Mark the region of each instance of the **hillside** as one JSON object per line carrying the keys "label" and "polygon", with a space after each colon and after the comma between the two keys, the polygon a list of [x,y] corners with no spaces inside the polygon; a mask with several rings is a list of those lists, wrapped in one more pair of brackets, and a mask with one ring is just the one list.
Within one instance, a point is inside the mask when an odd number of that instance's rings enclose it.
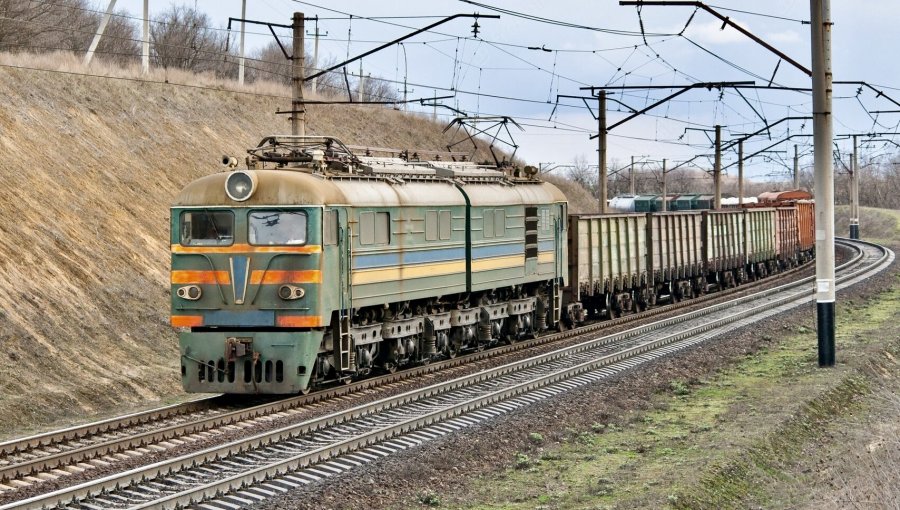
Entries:
{"label": "hillside", "polygon": [[[34,58],[4,56],[0,61],[0,96],[11,98],[0,112],[0,174],[5,190],[0,199],[0,342],[4,371],[0,384],[0,437],[37,427],[64,416],[75,417],[179,395],[177,336],[168,325],[169,299],[168,204],[184,184],[218,170],[222,153],[240,156],[265,134],[290,132],[287,117],[273,112],[288,108],[287,89],[255,87],[249,93],[199,88],[217,84],[191,75],[158,74],[150,77],[154,82],[13,68],[5,65],[33,65]],[[441,125],[383,107],[310,107],[308,133],[335,135],[350,144],[419,149],[441,149],[449,142],[441,134]],[[35,57],[56,69],[70,69],[75,61],[71,56]],[[129,74],[111,69],[92,68],[90,73]],[[193,86],[173,85],[178,79]]]}

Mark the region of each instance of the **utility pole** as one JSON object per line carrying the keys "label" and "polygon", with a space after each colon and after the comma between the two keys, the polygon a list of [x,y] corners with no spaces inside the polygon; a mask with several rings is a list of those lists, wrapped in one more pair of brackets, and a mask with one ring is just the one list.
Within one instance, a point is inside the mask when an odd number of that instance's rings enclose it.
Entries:
{"label": "utility pole", "polygon": [[[313,56],[314,60],[312,66],[313,69],[317,69],[318,63],[318,58],[319,40],[320,34],[318,26],[318,16],[317,14],[315,20],[314,41],[314,54]],[[314,98],[317,94],[317,81],[318,77],[314,77],[312,80],[312,91]]]}
{"label": "utility pole", "polygon": [[292,74],[292,94],[293,92],[291,119],[292,135],[305,136],[305,106],[303,100],[303,92],[302,88],[303,84],[304,66],[304,14],[296,11],[293,15],[293,33]]}
{"label": "utility pole", "polygon": [[815,220],[816,240],[816,282],[818,361],[820,367],[835,366],[835,293],[834,240],[834,193],[832,145],[833,140],[831,44],[830,0],[810,0],[811,16],[811,37],[814,133]]}
{"label": "utility pole", "polygon": [[360,60],[359,76],[358,87],[358,102],[365,102],[364,94],[364,90],[365,78],[363,72],[362,60]]}
{"label": "utility pole", "polygon": [[600,213],[608,213],[607,194],[607,145],[606,112],[606,90],[600,90],[598,94],[598,114],[599,134],[598,138],[599,176],[599,183],[598,181]]}
{"label": "utility pole", "polygon": [[239,59],[239,75],[238,77],[239,85],[243,86],[245,77],[245,29],[246,9],[246,0],[242,0],[241,22],[240,29],[239,52],[240,52]]}
{"label": "utility pole", "polygon": [[631,156],[630,175],[630,194],[635,197],[635,179],[634,160],[634,156]]}
{"label": "utility pole", "polygon": [[799,164],[798,147],[795,143],[794,148],[793,171],[793,189],[797,190],[800,188],[799,183]]}
{"label": "utility pole", "polygon": [[738,191],[739,199],[738,206],[741,207],[744,202],[744,172],[743,149],[743,144],[744,140],[743,139],[738,142]]}
{"label": "utility pole", "polygon": [[721,125],[715,125],[715,154],[713,174],[714,178],[714,210],[721,210],[721,173],[722,169],[721,160]]}
{"label": "utility pole", "polygon": [[859,197],[858,193],[859,187],[859,172],[857,135],[852,135],[853,147],[850,177],[850,239],[859,239]]}
{"label": "utility pole", "polygon": [[144,0],[143,5],[143,21],[142,44],[142,75],[147,76],[149,73],[149,59],[150,47],[149,42],[150,38],[149,17],[149,0]]}
{"label": "utility pole", "polygon": [[662,204],[661,208],[662,212],[667,212],[667,180],[666,161],[665,157],[662,161]]}
{"label": "utility pole", "polygon": [[433,93],[434,97],[433,102],[433,107],[432,120],[435,121],[437,120],[437,107],[436,98],[437,98],[436,94],[436,90],[434,90]]}
{"label": "utility pole", "polygon": [[94,54],[112,14],[116,1],[117,0],[110,0],[110,2],[103,17],[86,54],[83,61],[84,66],[89,66],[92,60]]}

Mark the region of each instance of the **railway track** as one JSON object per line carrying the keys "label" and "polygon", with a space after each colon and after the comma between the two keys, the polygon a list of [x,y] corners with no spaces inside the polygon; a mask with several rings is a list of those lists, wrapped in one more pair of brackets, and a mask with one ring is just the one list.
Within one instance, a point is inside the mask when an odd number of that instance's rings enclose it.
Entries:
{"label": "railway track", "polygon": [[[647,361],[705,341],[721,333],[801,305],[812,299],[810,278],[806,279],[605,337],[589,339],[570,346],[397,395],[212,448],[7,505],[0,508],[37,508],[59,506],[70,508],[171,508],[189,506],[200,508],[233,508],[248,505],[303,484],[311,483],[472,424],[592,382]],[[859,254],[839,269],[839,288],[850,285],[889,265],[895,255],[877,246],[853,242]]]}
{"label": "railway track", "polygon": [[363,392],[427,374],[457,368],[471,371],[473,363],[555,342],[562,339],[613,328],[671,313],[684,306],[695,306],[712,301],[720,301],[732,295],[746,293],[758,285],[769,285],[777,279],[788,279],[803,267],[755,283],[706,295],[677,304],[671,304],[572,330],[466,355],[355,383],[326,389],[310,394],[253,405],[251,401],[236,402],[217,396],[163,407],[48,433],[0,443],[0,493],[24,489],[98,467],[103,467],[131,458],[169,450],[190,442],[205,439],[210,431],[237,425],[248,428],[268,417],[294,413],[315,403],[351,394]]}

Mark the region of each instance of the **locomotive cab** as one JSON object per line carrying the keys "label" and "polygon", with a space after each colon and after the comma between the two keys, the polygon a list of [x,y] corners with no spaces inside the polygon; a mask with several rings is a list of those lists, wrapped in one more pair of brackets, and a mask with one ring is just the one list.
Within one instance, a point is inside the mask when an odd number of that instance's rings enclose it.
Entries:
{"label": "locomotive cab", "polygon": [[[181,328],[180,337],[182,382],[186,390],[200,392],[295,393],[306,390],[328,317],[323,318],[321,284],[326,258],[323,248],[324,236],[332,245],[335,235],[323,236],[323,218],[334,218],[320,204],[305,203],[299,195],[292,205],[279,204],[270,196],[237,202],[226,189],[235,175],[244,176],[250,172],[233,172],[228,175],[209,176],[223,181],[217,197],[199,198],[190,194],[190,185],[182,195],[183,203],[172,208],[171,223],[172,270],[171,275],[172,325]],[[274,188],[278,187],[269,172],[254,172],[253,177]]]}

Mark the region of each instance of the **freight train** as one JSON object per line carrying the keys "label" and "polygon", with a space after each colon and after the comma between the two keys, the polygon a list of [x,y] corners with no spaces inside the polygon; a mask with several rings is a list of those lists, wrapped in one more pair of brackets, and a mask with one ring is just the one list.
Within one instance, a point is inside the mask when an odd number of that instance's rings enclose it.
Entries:
{"label": "freight train", "polygon": [[400,157],[376,157],[328,137],[269,136],[248,152],[246,169],[238,169],[235,158],[223,158],[228,170],[197,179],[182,190],[171,209],[171,325],[179,329],[182,385],[188,392],[263,393],[282,394],[306,392],[321,384],[341,382],[529,337],[545,330],[644,309],[662,299],[674,301],[763,276],[800,263],[813,255],[812,205],[806,204],[727,211],[590,215],[569,215],[565,196],[555,187],[538,179],[534,167],[490,166],[405,153]]}

